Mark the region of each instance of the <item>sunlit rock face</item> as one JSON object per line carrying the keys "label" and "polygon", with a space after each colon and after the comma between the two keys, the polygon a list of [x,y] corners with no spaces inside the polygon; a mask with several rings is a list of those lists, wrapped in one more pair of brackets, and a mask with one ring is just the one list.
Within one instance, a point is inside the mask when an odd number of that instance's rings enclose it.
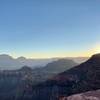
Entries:
{"label": "sunlit rock face", "polygon": [[98,91],[91,91],[84,93],[74,95],[67,97],[63,97],[58,100],[100,100],[100,90],[96,90]]}
{"label": "sunlit rock face", "polygon": [[77,95],[70,97],[67,99],[64,100],[100,100],[100,98],[92,96],[88,96],[80,95]]}

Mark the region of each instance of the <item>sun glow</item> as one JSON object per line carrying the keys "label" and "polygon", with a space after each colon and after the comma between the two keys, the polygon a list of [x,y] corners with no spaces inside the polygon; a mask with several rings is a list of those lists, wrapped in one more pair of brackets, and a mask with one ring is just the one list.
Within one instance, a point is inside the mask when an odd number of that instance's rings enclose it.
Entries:
{"label": "sun glow", "polygon": [[91,50],[93,53],[94,54],[100,53],[100,43],[99,45],[98,43],[94,45]]}
{"label": "sun glow", "polygon": [[97,45],[94,52],[96,53],[100,53],[100,44],[98,47]]}
{"label": "sun glow", "polygon": [[[66,51],[68,50],[64,51],[59,51],[45,52],[34,52],[26,53],[28,52],[18,53],[19,54],[12,52],[14,53],[10,53],[8,54],[15,58],[22,56],[27,57],[25,58],[30,58],[34,59],[32,58],[38,59],[53,58],[58,58],[73,57],[90,57],[94,54],[100,53],[100,45],[99,44],[95,44],[93,45],[89,48],[82,51],[81,50],[79,51]],[[5,54],[7,53],[2,53]]]}

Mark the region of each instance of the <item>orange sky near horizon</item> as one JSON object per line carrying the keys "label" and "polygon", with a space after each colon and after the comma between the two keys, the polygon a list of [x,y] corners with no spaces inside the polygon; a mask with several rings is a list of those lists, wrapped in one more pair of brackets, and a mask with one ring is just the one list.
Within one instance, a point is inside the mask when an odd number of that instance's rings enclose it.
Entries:
{"label": "orange sky near horizon", "polygon": [[71,57],[89,57],[93,55],[93,54],[100,53],[100,47],[96,46],[96,47],[89,50],[83,51],[73,52],[75,51],[71,52],[66,52],[68,51],[64,52],[42,52],[38,53],[40,52],[31,53],[27,54],[29,53],[23,54],[19,54],[11,53],[10,55],[14,57],[15,58],[22,56],[26,57],[27,58],[34,58],[38,59],[41,58],[53,58],[60,57],[58,58]]}

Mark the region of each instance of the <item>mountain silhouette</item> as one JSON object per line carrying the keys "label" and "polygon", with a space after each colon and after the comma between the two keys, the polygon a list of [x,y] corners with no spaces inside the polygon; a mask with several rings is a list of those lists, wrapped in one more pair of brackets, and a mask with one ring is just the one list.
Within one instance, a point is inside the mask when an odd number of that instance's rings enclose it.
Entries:
{"label": "mountain silhouette", "polygon": [[[88,91],[97,90],[95,89],[100,89],[100,54],[95,54],[97,55],[94,55],[87,61],[79,65],[61,73],[49,80],[43,83],[39,84],[34,87],[34,92],[33,96],[35,100],[59,100],[59,98],[65,96],[69,96],[73,94],[80,93]],[[37,91],[37,94],[34,93]]]}
{"label": "mountain silhouette", "polygon": [[[60,98],[70,96],[74,94],[79,93],[95,90],[100,89],[100,54],[95,54],[97,55],[94,55],[87,61],[79,65],[74,67],[73,62],[73,61],[65,59],[60,59],[51,63],[47,64],[47,66],[40,68],[33,69],[27,66],[23,66],[21,69],[15,70],[0,70],[0,96],[1,100],[59,100]],[[69,65],[68,67],[68,62],[70,62]],[[23,58],[20,59],[24,60]],[[55,73],[56,71],[56,75]],[[64,71],[65,70],[67,71]],[[62,72],[63,71],[65,72]]]}
{"label": "mountain silhouette", "polygon": [[[45,59],[47,58],[43,59],[34,59],[36,58],[32,59],[23,57],[13,58],[13,57],[6,54],[2,54],[1,56],[0,54],[0,70],[14,70],[19,69],[23,66],[29,66],[34,69],[35,68],[43,67],[47,65],[49,63],[54,62],[52,61],[56,61],[62,58],[49,58]],[[75,57],[69,58],[70,57],[64,59],[70,59],[77,63],[79,63],[83,62],[89,58],[85,57]]]}

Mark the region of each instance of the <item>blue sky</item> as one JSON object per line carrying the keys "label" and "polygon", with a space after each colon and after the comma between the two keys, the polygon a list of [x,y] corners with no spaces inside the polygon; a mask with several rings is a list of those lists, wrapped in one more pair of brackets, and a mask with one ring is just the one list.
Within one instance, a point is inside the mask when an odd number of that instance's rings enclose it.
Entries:
{"label": "blue sky", "polygon": [[95,49],[99,48],[100,40],[100,1],[98,0],[0,0],[0,54],[4,53],[9,54],[15,57],[19,56],[23,56],[36,58],[49,57],[54,57],[73,56],[87,56],[93,53],[94,47],[96,47]]}

